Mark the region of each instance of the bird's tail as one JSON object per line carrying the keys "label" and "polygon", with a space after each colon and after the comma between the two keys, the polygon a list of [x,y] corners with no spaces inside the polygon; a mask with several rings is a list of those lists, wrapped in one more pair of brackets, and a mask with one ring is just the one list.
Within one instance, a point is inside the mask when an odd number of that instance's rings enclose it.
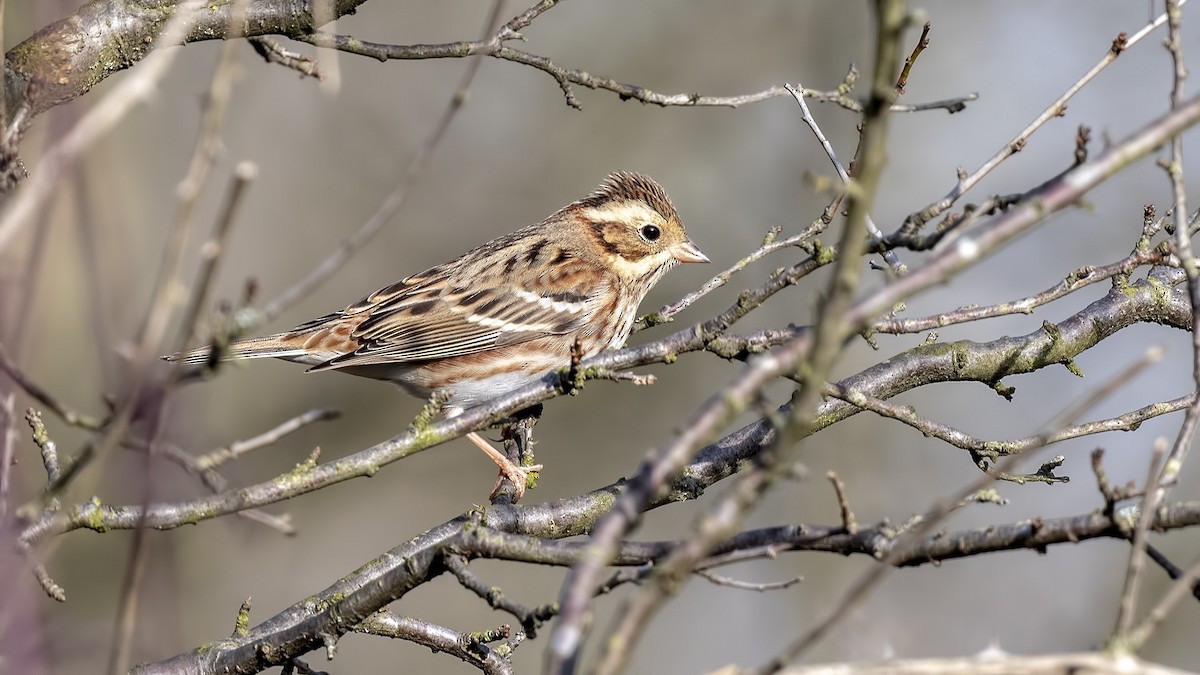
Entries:
{"label": "bird's tail", "polygon": [[211,345],[184,352],[163,356],[163,360],[191,365],[209,363],[215,356],[219,360],[229,360],[263,358],[281,358],[286,359],[306,354],[303,338],[298,339],[294,333],[279,333],[272,335],[236,341],[225,345]]}

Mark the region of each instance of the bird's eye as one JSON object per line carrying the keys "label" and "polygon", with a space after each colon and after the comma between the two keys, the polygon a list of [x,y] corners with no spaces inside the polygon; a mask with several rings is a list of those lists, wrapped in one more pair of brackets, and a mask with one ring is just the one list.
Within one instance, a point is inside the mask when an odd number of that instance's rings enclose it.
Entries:
{"label": "bird's eye", "polygon": [[646,225],[641,228],[640,233],[645,240],[651,242],[656,241],[661,235],[661,231],[657,226],[651,225]]}

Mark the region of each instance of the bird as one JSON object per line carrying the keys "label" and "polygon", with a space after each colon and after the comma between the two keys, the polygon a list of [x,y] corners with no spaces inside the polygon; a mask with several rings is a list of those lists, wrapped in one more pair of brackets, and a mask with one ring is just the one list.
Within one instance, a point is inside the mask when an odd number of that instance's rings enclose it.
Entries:
{"label": "bird", "polygon": [[[438,394],[444,402],[442,413],[449,418],[571,365],[572,360],[623,346],[631,333],[641,301],[662,276],[679,263],[706,263],[710,260],[689,237],[673,203],[662,186],[643,173],[620,171],[609,174],[590,194],[563,207],[539,222],[489,241],[453,259],[375,291],[347,307],[303,323],[286,332],[235,341],[219,349],[209,346],[163,357],[183,364],[204,364],[213,360],[273,358],[309,365],[308,372],[337,371],[395,383],[412,396],[427,400]],[[514,502],[523,496],[529,474],[542,466],[520,467],[474,431],[466,436],[501,468],[493,498],[505,477],[515,485]]]}

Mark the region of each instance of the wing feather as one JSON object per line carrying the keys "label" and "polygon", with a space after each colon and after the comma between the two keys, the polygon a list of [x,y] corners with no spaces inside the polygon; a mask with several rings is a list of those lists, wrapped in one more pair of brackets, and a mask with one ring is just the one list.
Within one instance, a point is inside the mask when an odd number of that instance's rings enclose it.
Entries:
{"label": "wing feather", "polygon": [[594,268],[576,259],[556,268],[555,273],[505,277],[509,283],[481,289],[478,266],[466,261],[425,272],[377,291],[344,311],[297,329],[318,330],[331,321],[358,320],[350,338],[353,350],[311,369],[316,370],[447,358],[481,352],[501,346],[517,344],[548,335],[571,333],[588,324],[610,293],[609,281],[599,279]]}

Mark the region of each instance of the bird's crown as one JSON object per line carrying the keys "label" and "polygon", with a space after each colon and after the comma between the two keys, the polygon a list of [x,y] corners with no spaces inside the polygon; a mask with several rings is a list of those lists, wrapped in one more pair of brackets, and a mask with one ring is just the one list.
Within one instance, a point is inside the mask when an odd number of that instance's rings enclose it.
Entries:
{"label": "bird's crown", "polygon": [[615,202],[632,201],[640,202],[648,206],[669,222],[679,222],[679,217],[675,208],[664,188],[651,178],[641,173],[628,171],[620,171],[609,174],[593,192],[579,202],[579,206],[595,208],[611,204]]}

